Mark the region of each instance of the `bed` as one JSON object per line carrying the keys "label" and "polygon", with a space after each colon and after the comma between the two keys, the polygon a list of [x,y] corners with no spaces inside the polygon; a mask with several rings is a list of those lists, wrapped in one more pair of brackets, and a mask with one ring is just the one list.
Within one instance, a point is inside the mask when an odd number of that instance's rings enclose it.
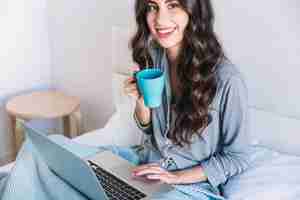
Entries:
{"label": "bed", "polygon": [[[228,199],[237,200],[259,200],[263,199],[284,200],[294,200],[300,198],[300,158],[298,141],[290,138],[297,138],[300,128],[299,120],[278,115],[265,111],[249,107],[251,126],[251,131],[253,135],[252,145],[260,149],[259,155],[254,158],[256,163],[255,167],[252,167],[244,173],[236,176],[231,179],[222,187],[224,194]],[[127,76],[117,73],[113,77],[114,98],[117,110],[111,117],[104,128],[89,132],[73,139],[75,141],[81,144],[94,146],[114,144],[125,146],[139,143],[141,139],[142,135],[140,131],[135,125],[132,119],[132,115],[134,104],[133,100],[123,95],[121,91],[121,84]],[[12,163],[0,168],[0,172],[4,172],[8,173],[13,166]]]}

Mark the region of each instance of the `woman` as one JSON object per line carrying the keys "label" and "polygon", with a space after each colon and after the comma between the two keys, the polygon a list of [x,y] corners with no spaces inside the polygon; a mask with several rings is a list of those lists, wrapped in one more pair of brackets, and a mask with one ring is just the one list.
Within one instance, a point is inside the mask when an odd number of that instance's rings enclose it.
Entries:
{"label": "woman", "polygon": [[166,74],[166,85],[163,95],[163,103],[159,108],[150,109],[145,106],[143,98],[138,91],[135,79],[130,78],[124,82],[124,89],[126,94],[136,99],[135,115],[134,116],[138,126],[142,129],[146,136],[141,162],[143,164],[135,168],[133,172],[134,176],[145,176],[149,179],[153,179],[174,185],[176,189],[168,194],[161,195],[158,199],[173,199],[179,195],[178,199],[199,199],[200,195],[204,199],[221,199],[221,187],[231,177],[242,172],[248,168],[250,152],[248,126],[247,101],[247,90],[240,73],[226,58],[222,48],[216,37],[213,29],[214,15],[210,0],[136,0],[135,10],[137,27],[137,31],[131,42],[134,61],[143,69],[147,65],[161,68]]}

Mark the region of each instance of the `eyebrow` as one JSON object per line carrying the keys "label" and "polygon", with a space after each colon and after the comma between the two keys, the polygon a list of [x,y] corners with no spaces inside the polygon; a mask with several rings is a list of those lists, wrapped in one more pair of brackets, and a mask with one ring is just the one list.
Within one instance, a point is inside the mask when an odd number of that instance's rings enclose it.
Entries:
{"label": "eyebrow", "polygon": [[146,2],[149,3],[157,4],[155,1],[149,0]]}
{"label": "eyebrow", "polygon": [[177,0],[165,0],[165,3],[173,2],[174,1],[179,1]]}
{"label": "eyebrow", "polygon": [[[164,4],[165,3],[169,3],[170,2],[177,1],[178,3],[178,0],[165,0]],[[158,4],[154,1],[150,0],[148,0],[148,3]]]}

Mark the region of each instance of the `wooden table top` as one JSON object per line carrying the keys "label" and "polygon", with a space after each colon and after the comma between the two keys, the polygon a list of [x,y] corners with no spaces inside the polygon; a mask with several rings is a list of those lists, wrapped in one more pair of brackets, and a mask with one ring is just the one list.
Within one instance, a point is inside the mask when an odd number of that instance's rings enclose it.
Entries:
{"label": "wooden table top", "polygon": [[69,115],[78,109],[80,104],[80,100],[76,97],[66,95],[58,91],[42,91],[40,92],[34,92],[27,94],[17,96],[8,101],[6,105],[6,109],[8,113],[22,119],[48,119],[52,118],[63,117]]}

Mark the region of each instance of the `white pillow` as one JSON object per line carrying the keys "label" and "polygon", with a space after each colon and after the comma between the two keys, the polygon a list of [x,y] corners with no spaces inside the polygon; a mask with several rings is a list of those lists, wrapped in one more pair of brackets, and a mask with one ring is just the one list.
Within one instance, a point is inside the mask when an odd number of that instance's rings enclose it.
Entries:
{"label": "white pillow", "polygon": [[138,144],[141,142],[141,138],[143,134],[141,130],[139,130],[133,118],[134,111],[135,105],[135,100],[124,94],[123,87],[124,82],[129,76],[123,74],[117,73],[113,73],[112,80],[113,93],[114,103],[116,107],[116,111],[104,128],[108,128],[108,130],[115,130],[117,134],[113,134],[115,144],[124,145],[129,146],[127,145]]}
{"label": "white pillow", "polygon": [[123,87],[124,82],[129,76],[116,72],[118,73],[113,73],[112,78],[113,98],[114,104],[116,108],[116,112],[112,115],[106,124],[102,129],[99,129],[83,135],[75,139],[79,143],[98,146],[101,145],[111,145],[128,146],[138,144],[141,142],[141,138],[143,133],[138,129],[135,123],[133,118],[133,114],[135,106],[135,101],[129,97],[124,94]]}

